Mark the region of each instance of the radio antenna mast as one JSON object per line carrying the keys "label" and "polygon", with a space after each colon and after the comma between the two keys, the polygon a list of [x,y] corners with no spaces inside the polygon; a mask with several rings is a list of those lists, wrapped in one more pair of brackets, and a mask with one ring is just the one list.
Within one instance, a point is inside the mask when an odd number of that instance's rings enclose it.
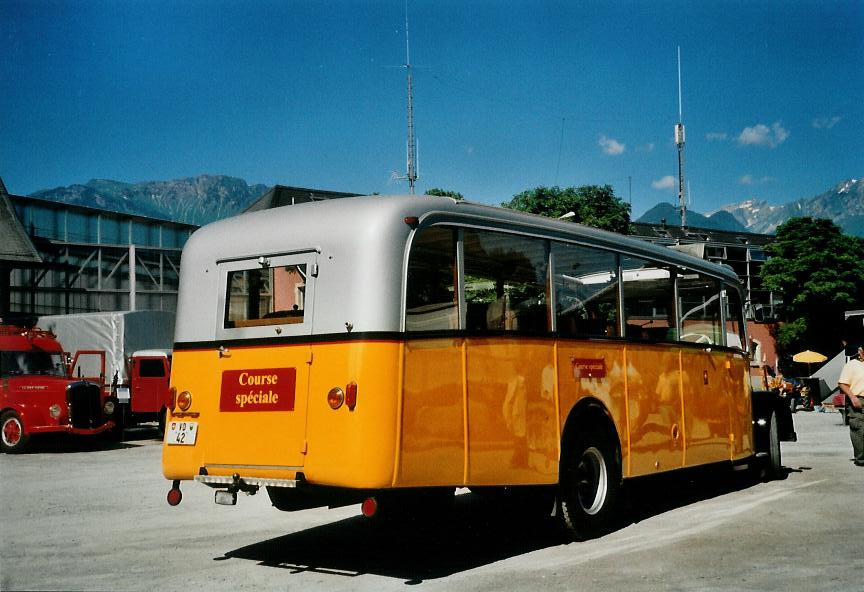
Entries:
{"label": "radio antenna mast", "polygon": [[684,155],[685,131],[683,121],[682,93],[681,88],[681,65],[680,46],[678,46],[678,97],[679,115],[678,122],[675,126],[675,141],[678,152],[678,201],[682,228],[686,228],[686,212],[687,208],[685,187],[684,164]]}
{"label": "radio antenna mast", "polygon": [[406,174],[403,178],[407,179],[409,186],[409,193],[413,195],[415,192],[415,183],[418,177],[417,166],[417,151],[414,134],[413,103],[412,68],[410,58],[410,51],[408,21],[408,0],[405,1],[405,26],[406,48],[406,62],[405,66],[407,74],[407,161]]}

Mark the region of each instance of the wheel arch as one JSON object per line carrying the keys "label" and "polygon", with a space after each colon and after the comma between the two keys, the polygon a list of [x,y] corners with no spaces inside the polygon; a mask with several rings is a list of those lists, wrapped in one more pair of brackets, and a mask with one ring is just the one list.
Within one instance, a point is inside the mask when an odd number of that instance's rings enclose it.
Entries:
{"label": "wheel arch", "polygon": [[560,477],[560,466],[565,452],[579,432],[587,427],[598,428],[615,444],[615,459],[618,464],[619,474],[623,475],[622,446],[620,435],[612,415],[604,403],[592,397],[586,397],[577,402],[570,410],[565,421],[561,439],[561,452],[559,456],[559,479]]}
{"label": "wheel arch", "polygon": [[798,440],[795,430],[791,410],[786,399],[772,391],[752,391],[752,415],[753,429],[757,452],[765,451],[767,443],[767,428],[772,412],[776,415],[777,420],[778,434],[781,441],[793,442]]}

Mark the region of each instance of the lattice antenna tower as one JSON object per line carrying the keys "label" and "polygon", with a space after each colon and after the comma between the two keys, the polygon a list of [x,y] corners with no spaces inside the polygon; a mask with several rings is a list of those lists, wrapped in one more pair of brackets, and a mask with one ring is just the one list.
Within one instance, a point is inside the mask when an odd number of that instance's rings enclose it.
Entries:
{"label": "lattice antenna tower", "polygon": [[406,49],[406,60],[405,67],[407,75],[407,152],[406,175],[397,177],[398,180],[407,180],[409,185],[409,194],[415,194],[415,182],[419,177],[419,170],[417,154],[417,146],[414,133],[413,98],[412,68],[410,58],[410,52],[408,10],[408,1],[406,0],[405,5],[405,27]]}
{"label": "lattice antenna tower", "polygon": [[682,228],[686,228],[686,213],[687,209],[685,185],[684,164],[684,156],[685,130],[683,122],[682,89],[681,76],[681,61],[680,46],[678,46],[678,97],[679,115],[678,122],[675,126],[675,141],[678,152],[678,201]]}

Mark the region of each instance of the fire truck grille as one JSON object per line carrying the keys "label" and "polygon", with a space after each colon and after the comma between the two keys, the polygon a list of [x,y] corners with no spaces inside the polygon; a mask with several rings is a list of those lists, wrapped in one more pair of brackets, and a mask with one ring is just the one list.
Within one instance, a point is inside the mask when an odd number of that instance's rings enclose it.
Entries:
{"label": "fire truck grille", "polygon": [[67,390],[67,395],[71,410],[70,417],[73,428],[88,429],[98,427],[104,423],[102,417],[101,394],[99,386],[91,383],[78,382],[69,386]]}

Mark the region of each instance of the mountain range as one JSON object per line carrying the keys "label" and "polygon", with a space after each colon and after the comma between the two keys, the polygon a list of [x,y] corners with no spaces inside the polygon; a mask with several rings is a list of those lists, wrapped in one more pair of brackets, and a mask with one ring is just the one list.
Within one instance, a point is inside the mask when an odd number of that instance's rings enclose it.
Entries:
{"label": "mountain range", "polygon": [[[748,232],[747,227],[736,219],[732,213],[722,210],[709,215],[703,215],[689,209],[686,214],[686,221],[688,227],[736,232]],[[654,206],[639,218],[635,222],[658,224],[664,221],[672,226],[680,223],[680,214],[678,208],[670,203],[662,202]]]}
{"label": "mountain range", "polygon": [[[240,213],[269,189],[267,185],[257,184],[250,185],[240,178],[220,175],[203,175],[176,180],[129,183],[107,180],[92,180],[82,185],[78,184],[32,193],[32,197],[199,225]],[[779,225],[791,217],[806,216],[831,219],[848,234],[864,236],[864,180],[848,179],[825,192],[809,199],[801,199],[782,205],[771,205],[767,202],[754,199],[724,206],[715,212],[704,215],[688,210],[687,221],[689,227],[722,230],[734,232],[773,233]],[[659,203],[635,221],[657,224],[664,220],[673,225],[678,218],[677,208],[670,203]]]}
{"label": "mountain range", "polygon": [[[689,227],[767,234],[773,233],[780,224],[793,217],[827,218],[833,221],[847,234],[864,237],[864,180],[854,178],[843,181],[827,191],[812,198],[800,199],[781,205],[771,205],[766,201],[753,199],[733,204],[723,206],[718,210],[705,216],[691,211],[687,211],[687,222]],[[664,219],[670,224],[675,224],[679,215],[676,207],[668,203],[660,203],[635,221],[658,224]]]}
{"label": "mountain range", "polygon": [[268,186],[260,184],[248,185],[243,179],[219,175],[202,175],[196,177],[165,181],[151,181],[132,184],[109,180],[92,180],[83,185],[78,184],[39,191],[30,196],[77,205],[101,208],[107,210],[197,225],[201,225],[239,213],[268,190]]}

